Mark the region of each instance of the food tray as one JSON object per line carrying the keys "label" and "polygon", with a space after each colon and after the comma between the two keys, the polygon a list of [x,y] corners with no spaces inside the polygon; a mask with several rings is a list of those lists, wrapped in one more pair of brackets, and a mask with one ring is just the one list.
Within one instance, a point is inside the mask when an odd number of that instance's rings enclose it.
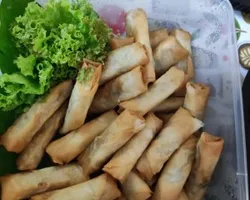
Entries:
{"label": "food tray", "polygon": [[124,1],[116,0],[90,0],[96,10],[116,32],[124,33],[125,13],[131,9],[141,7],[147,12],[151,29],[162,27],[166,27],[170,29],[181,27],[192,33],[193,39],[193,58],[195,63],[196,77],[196,81],[206,83],[211,86],[211,95],[205,120],[205,130],[219,136],[225,138],[225,147],[219,163],[205,198],[207,200],[248,200],[248,189],[246,158],[245,135],[243,116],[241,87],[238,63],[236,39],[232,5],[226,0],[158,0],[128,0]]}

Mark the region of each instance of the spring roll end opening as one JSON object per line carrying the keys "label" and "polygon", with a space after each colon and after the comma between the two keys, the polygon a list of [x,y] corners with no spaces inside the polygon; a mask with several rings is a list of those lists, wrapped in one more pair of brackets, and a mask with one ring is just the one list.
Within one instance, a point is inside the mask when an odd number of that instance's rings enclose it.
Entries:
{"label": "spring roll end opening", "polygon": [[186,85],[186,87],[188,92],[196,93],[200,92],[198,93],[202,92],[207,95],[209,95],[210,91],[210,87],[203,83],[199,83],[189,82]]}
{"label": "spring roll end opening", "polygon": [[[114,166],[111,164],[112,166],[107,165],[110,163],[107,163],[102,169],[103,171],[112,177],[117,180],[121,183],[123,183],[125,180],[126,179],[122,176],[121,175],[119,172],[119,169],[116,168],[121,168],[121,166]],[[113,169],[115,168],[116,170]]]}
{"label": "spring roll end opening", "polygon": [[51,160],[52,158],[53,163],[61,165],[67,164],[69,162],[65,161],[67,162],[63,162],[60,158],[54,157],[52,157],[49,153]]}
{"label": "spring roll end opening", "polygon": [[171,35],[175,36],[179,34],[183,34],[182,35],[184,34],[186,38],[187,37],[190,41],[192,38],[192,37],[191,33],[186,30],[182,28],[177,28],[179,29],[175,29],[170,32]]}
{"label": "spring roll end opening", "polygon": [[[87,68],[85,69],[89,68],[93,68],[94,70],[93,74],[91,76],[90,80],[87,81],[85,85],[89,88],[91,88],[88,90],[94,90],[96,86],[97,88],[99,85],[99,81],[101,76],[102,70],[102,66],[100,63],[98,66],[94,65],[91,63],[90,66],[85,62],[84,63],[82,69]],[[81,83],[80,83],[81,85],[83,84]],[[89,84],[90,83],[92,84]]]}
{"label": "spring roll end opening", "polygon": [[136,169],[136,170],[141,178],[147,181],[151,181],[153,178],[155,174],[154,175],[152,168],[151,170],[150,162],[149,164],[146,154],[146,150],[142,155],[140,159],[138,161],[135,167]]}
{"label": "spring roll end opening", "polygon": [[208,143],[212,143],[217,142],[215,143],[220,142],[224,142],[224,139],[220,137],[215,136],[206,132],[203,132],[201,136],[201,140],[202,138],[203,142]]}

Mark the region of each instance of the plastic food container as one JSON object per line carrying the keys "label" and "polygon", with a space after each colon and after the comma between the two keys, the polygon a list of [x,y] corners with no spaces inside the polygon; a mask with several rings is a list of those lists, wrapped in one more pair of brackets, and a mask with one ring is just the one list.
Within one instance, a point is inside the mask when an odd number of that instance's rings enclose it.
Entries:
{"label": "plastic food container", "polygon": [[[115,33],[119,33],[123,34],[125,31],[125,17],[128,10],[135,8],[143,8],[148,14],[150,29],[155,29],[161,27],[166,27],[170,29],[181,27],[192,33],[193,37],[193,55],[196,71],[196,82],[204,82],[210,85],[212,90],[205,120],[205,126],[204,130],[216,135],[224,138],[225,142],[223,153],[206,195],[205,200],[248,200],[248,187],[246,158],[245,135],[243,117],[242,101],[240,77],[237,52],[236,37],[234,23],[233,10],[228,0],[123,0],[90,0],[96,10],[106,21],[113,29]],[[37,0],[44,3],[47,0]]]}
{"label": "plastic food container", "polygon": [[193,37],[193,58],[195,63],[196,75],[196,81],[200,82],[204,82],[210,85],[212,90],[205,120],[205,126],[204,130],[212,133],[225,139],[225,145],[223,153],[206,195],[206,200],[248,200],[248,189],[246,158],[245,137],[243,116],[241,86],[237,52],[236,37],[234,23],[233,10],[229,1],[225,0],[125,0],[90,0],[96,10],[116,32],[124,33],[125,21],[125,13],[129,10],[135,8],[143,8],[148,14],[150,29],[162,27],[166,27],[170,29],[181,27],[192,33]]}

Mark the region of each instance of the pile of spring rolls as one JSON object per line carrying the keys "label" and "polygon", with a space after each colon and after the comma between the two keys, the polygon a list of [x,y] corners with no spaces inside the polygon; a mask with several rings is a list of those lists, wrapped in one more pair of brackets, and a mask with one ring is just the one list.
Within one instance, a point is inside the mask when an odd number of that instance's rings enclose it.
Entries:
{"label": "pile of spring rolls", "polygon": [[[80,70],[91,71],[91,75],[82,79],[70,80],[65,81],[54,87],[47,96],[37,102],[25,113],[20,116],[16,121],[1,137],[0,142],[8,151],[18,153],[17,168],[22,172],[1,177],[1,200],[19,200],[23,199],[40,200],[112,200],[116,199],[137,200],[202,200],[222,152],[224,141],[223,139],[202,131],[204,116],[209,96],[210,88],[205,84],[193,82],[194,70],[192,59],[191,36],[188,32],[181,29],[177,29],[170,32],[166,28],[149,31],[146,13],[141,8],[127,12],[126,21],[126,37],[116,36],[110,41],[110,45],[113,49],[104,65],[85,59]],[[37,169],[45,153],[50,156],[55,165],[47,168]],[[62,135],[59,139],[53,139],[56,134]]]}

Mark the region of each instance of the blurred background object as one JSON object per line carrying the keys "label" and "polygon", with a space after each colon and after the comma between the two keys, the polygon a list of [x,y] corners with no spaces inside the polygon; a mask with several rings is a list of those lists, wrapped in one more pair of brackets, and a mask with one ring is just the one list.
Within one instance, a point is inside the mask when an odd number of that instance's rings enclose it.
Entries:
{"label": "blurred background object", "polygon": [[250,1],[248,0],[230,0],[232,4],[235,9],[240,10],[246,12],[250,12]]}

